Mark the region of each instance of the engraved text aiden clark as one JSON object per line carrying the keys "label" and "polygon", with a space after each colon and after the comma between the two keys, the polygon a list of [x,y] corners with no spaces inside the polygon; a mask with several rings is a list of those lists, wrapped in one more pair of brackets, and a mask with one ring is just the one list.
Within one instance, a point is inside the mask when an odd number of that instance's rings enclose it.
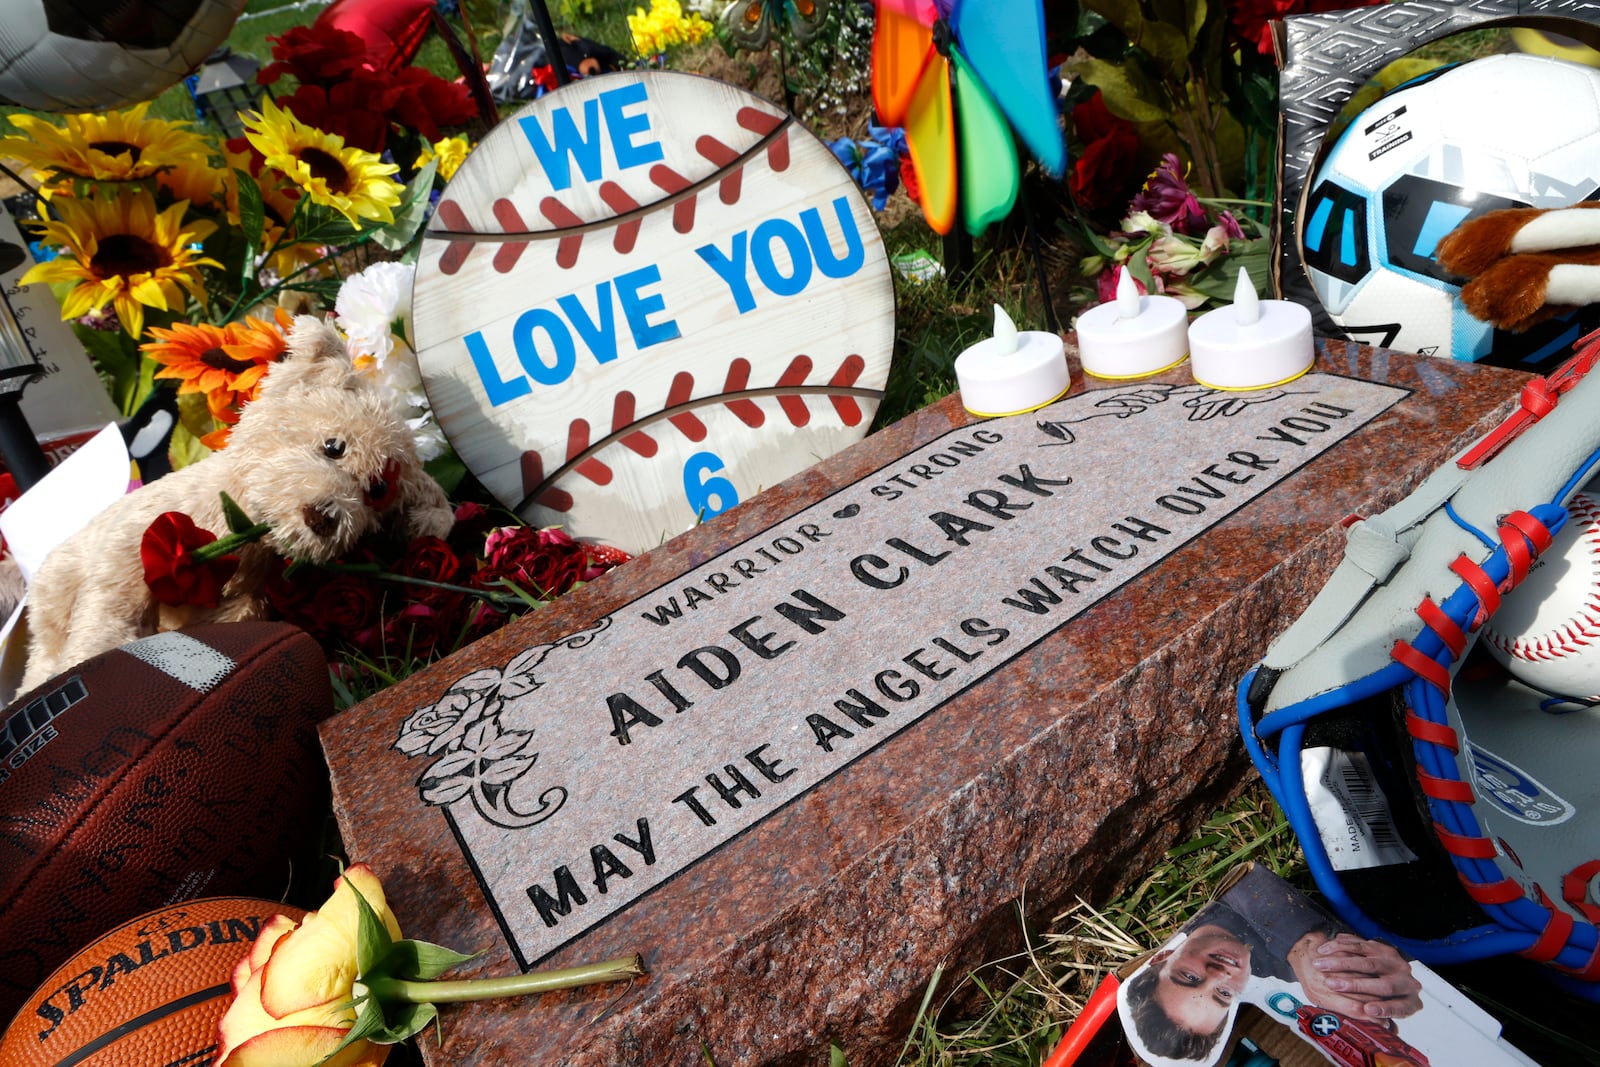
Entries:
{"label": "engraved text aiden clark", "polygon": [[437,702],[417,709],[402,727],[396,748],[429,761],[418,780],[420,800],[443,809],[519,960],[530,966],[983,679],[1375,417],[1405,395],[1397,388],[1314,374],[1282,388],[1249,394],[1221,393],[1193,385],[1146,384],[1084,393],[1027,416],[956,429],[578,632],[455,680]]}

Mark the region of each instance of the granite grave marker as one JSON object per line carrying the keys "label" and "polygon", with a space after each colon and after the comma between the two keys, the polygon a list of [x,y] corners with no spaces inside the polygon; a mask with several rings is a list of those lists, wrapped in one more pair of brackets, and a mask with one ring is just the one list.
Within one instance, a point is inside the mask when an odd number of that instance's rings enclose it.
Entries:
{"label": "granite grave marker", "polygon": [[816,1063],[835,1039],[858,1064],[884,1061],[936,964],[969,966],[1017,934],[1009,904],[1024,893],[1032,915],[1121,884],[1237,785],[1245,772],[1231,711],[1233,683],[1336,559],[1340,518],[1384,506],[1488,425],[1524,376],[1338,345],[1323,352],[1317,373],[1278,389],[1242,394],[1202,389],[1177,370],[1159,379],[1077,394],[1031,415],[978,423],[950,397],[325,724],[339,822],[352,855],[378,867],[408,934],[486,952],[479,974],[642,951],[653,973],[630,990],[551,995],[535,1003],[475,1005],[446,1015],[446,1047],[425,1052],[437,1064],[466,1047],[478,1063],[701,1063],[701,1041],[721,1063]]}

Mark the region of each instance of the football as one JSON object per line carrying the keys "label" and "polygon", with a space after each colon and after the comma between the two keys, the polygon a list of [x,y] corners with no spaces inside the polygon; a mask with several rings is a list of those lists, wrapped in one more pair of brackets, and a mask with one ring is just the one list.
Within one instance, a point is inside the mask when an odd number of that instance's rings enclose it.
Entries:
{"label": "football", "polygon": [[1465,220],[1502,207],[1561,207],[1600,196],[1600,70],[1548,57],[1504,53],[1444,68],[1406,82],[1360,113],[1331,146],[1317,170],[1299,218],[1303,257],[1313,287],[1334,322],[1353,340],[1380,347],[1539,371],[1564,359],[1572,342],[1600,323],[1600,307],[1592,306],[1519,335],[1501,332],[1469,315],[1459,300],[1460,285],[1431,258],[1439,240]]}
{"label": "football", "polygon": [[311,876],[326,807],[326,774],[313,724],[333,710],[324,653],[309,635],[287,624],[255,622],[212,625],[148,637],[95,657],[25,695],[0,714],[0,1019],[8,1018],[53,969],[108,928],[148,911],[202,896],[238,895],[281,900],[296,870]]}
{"label": "football", "polygon": [[228,37],[247,0],[125,0],[116,4],[87,0],[0,0],[0,101],[50,112],[93,111],[127,106],[149,100],[187,76]]}
{"label": "football", "polygon": [[299,920],[302,910],[270,901],[229,897],[190,901],[137,916],[84,947],[49,975],[27,998],[0,1038],[0,1062],[9,1067],[56,1067],[71,1063],[92,1063],[108,1067],[210,1063],[217,1051],[217,1027],[231,1000],[230,977],[269,917],[280,913]]}

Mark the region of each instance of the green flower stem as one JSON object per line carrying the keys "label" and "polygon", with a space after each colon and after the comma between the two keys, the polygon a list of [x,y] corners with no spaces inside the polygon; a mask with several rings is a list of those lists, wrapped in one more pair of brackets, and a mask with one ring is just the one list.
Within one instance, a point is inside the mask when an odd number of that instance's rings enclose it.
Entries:
{"label": "green flower stem", "polygon": [[204,563],[232,553],[244,545],[258,541],[272,529],[269,523],[257,523],[241,531],[231,533],[192,550],[192,556]]}
{"label": "green flower stem", "polygon": [[349,573],[367,575],[379,580],[420,586],[465,594],[483,600],[498,609],[507,610],[517,606],[519,601],[510,594],[495,591],[386,572],[375,564],[353,564],[331,562],[318,565],[323,568],[338,573]]}
{"label": "green flower stem", "polygon": [[455,1003],[510,996],[527,995],[635,978],[645,974],[641,956],[635,955],[562,969],[488,979],[441,981],[412,981],[381,977],[365,982],[370,994],[381,1003]]}

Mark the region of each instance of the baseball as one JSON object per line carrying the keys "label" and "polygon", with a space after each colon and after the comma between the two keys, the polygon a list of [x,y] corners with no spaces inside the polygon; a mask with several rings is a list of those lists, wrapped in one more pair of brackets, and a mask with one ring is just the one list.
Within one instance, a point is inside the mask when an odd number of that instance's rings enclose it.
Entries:
{"label": "baseball", "polygon": [[1600,703],[1600,498],[1580,492],[1569,501],[1569,520],[1523,582],[1505,596],[1501,607],[1484,626],[1482,636],[1488,650],[1518,681],[1550,694],[1588,703]]}

